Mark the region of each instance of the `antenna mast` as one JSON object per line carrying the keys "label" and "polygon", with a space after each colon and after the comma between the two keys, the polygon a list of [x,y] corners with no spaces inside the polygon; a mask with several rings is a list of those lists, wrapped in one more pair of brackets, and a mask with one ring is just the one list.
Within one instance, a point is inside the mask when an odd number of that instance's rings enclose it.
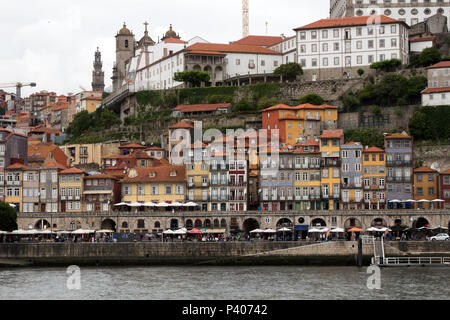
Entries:
{"label": "antenna mast", "polygon": [[249,36],[249,0],[242,0],[242,8],[243,26],[243,38]]}

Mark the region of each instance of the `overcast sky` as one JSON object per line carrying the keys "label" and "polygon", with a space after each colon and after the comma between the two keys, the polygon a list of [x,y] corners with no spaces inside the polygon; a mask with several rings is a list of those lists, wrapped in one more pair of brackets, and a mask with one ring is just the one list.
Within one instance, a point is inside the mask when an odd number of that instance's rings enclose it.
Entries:
{"label": "overcast sky", "polygon": [[[112,67],[115,60],[115,35],[125,21],[138,40],[143,36],[145,20],[149,22],[149,33],[155,42],[166,32],[171,24],[184,40],[199,36],[213,43],[226,43],[240,39],[242,34],[241,0],[63,0],[17,0],[15,1],[2,1],[1,7],[2,15],[0,19],[0,84],[20,81],[38,83],[36,88],[24,88],[23,97],[40,90],[54,91],[60,94],[75,93],[81,91],[80,86],[91,91],[91,85],[94,53],[98,45],[102,53],[103,67],[105,73],[105,84],[107,88],[111,86]],[[266,22],[268,22],[268,35],[295,35],[292,29],[328,16],[329,8],[329,0],[250,0],[250,35],[266,35]],[[5,89],[12,92],[16,89]]]}

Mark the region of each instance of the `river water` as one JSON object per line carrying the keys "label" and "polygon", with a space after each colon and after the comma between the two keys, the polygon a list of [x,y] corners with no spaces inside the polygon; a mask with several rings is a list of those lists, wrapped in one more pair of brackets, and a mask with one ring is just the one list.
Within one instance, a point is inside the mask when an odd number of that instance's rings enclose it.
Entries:
{"label": "river water", "polygon": [[381,270],[381,290],[368,290],[367,285],[367,268],[347,267],[278,266],[256,267],[164,267],[82,267],[80,274],[81,290],[67,290],[67,280],[69,276],[66,268],[34,268],[0,269],[0,300],[7,299],[78,299],[82,300],[111,299],[139,300],[143,299],[162,300],[195,299],[236,300],[277,300],[310,299],[318,300],[325,299],[450,299],[450,267],[391,268]]}

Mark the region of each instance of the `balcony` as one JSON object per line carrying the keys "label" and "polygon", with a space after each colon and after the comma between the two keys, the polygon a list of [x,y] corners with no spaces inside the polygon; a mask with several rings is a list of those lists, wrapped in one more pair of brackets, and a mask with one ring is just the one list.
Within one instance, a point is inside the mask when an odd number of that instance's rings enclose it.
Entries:
{"label": "balcony", "polygon": [[333,196],[332,197],[336,199],[340,198],[340,194],[338,192],[337,194],[333,194]]}
{"label": "balcony", "polygon": [[242,201],[246,200],[245,197],[241,196],[235,197],[231,197],[230,195],[229,201]]}
{"label": "balcony", "polygon": [[302,196],[302,200],[307,200],[305,201],[309,200],[309,196]]}
{"label": "balcony", "polygon": [[301,201],[301,196],[295,196],[295,200],[299,201],[300,199]]}
{"label": "balcony", "polygon": [[61,200],[66,200],[66,196],[61,196]]}
{"label": "balcony", "polygon": [[386,163],[387,166],[392,167],[411,167],[412,165],[412,161],[408,160],[387,160]]}
{"label": "balcony", "polygon": [[321,166],[324,167],[328,166],[329,167],[339,167],[341,166],[341,162],[340,159],[329,159],[325,158],[321,160]]}
{"label": "balcony", "polygon": [[230,186],[239,187],[245,187],[247,185],[246,181],[231,181],[227,184]]}

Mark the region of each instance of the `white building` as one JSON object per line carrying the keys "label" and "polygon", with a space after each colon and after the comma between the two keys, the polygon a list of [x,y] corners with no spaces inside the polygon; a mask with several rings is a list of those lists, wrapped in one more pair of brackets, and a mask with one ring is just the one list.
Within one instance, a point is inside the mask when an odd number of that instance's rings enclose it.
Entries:
{"label": "white building", "polygon": [[184,44],[177,52],[175,48],[167,53],[169,54],[161,57],[159,60],[146,64],[143,59],[138,57],[131,60],[128,73],[128,79],[134,82],[136,90],[150,90],[167,89],[179,86],[184,84],[173,80],[173,76],[177,72],[192,70],[201,70],[211,72],[211,85],[223,85],[225,80],[239,76],[251,74],[271,74],[282,62],[282,55],[278,52],[258,46],[227,44],[202,43],[198,42],[186,48]]}
{"label": "white building", "polygon": [[443,61],[438,63],[427,68],[428,70],[427,79],[428,77],[428,88],[422,91],[422,106],[431,106],[450,105],[450,61]]}
{"label": "white building", "polygon": [[414,25],[438,13],[448,16],[450,13],[450,2],[447,0],[330,0],[330,18],[346,17],[363,16],[375,14],[381,14],[404,22],[410,26]]}
{"label": "white building", "polygon": [[[305,79],[314,81],[319,80],[336,79],[356,77],[358,69],[369,70],[372,63],[395,58],[402,60],[403,64],[409,64],[408,26],[403,22],[382,15],[380,16],[370,16],[328,19],[323,19],[296,29],[297,35],[297,53],[298,61],[303,67]],[[370,24],[371,20],[378,24]]]}
{"label": "white building", "polygon": [[421,53],[424,49],[429,48],[431,48],[435,46],[436,38],[436,36],[427,36],[423,37],[417,37],[411,38],[409,39],[410,47],[410,52],[413,53]]}
{"label": "white building", "polygon": [[279,52],[283,54],[282,60],[284,65],[285,64],[295,62],[297,61],[297,49],[296,36],[292,36],[284,39],[280,42],[268,48],[270,49]]}

